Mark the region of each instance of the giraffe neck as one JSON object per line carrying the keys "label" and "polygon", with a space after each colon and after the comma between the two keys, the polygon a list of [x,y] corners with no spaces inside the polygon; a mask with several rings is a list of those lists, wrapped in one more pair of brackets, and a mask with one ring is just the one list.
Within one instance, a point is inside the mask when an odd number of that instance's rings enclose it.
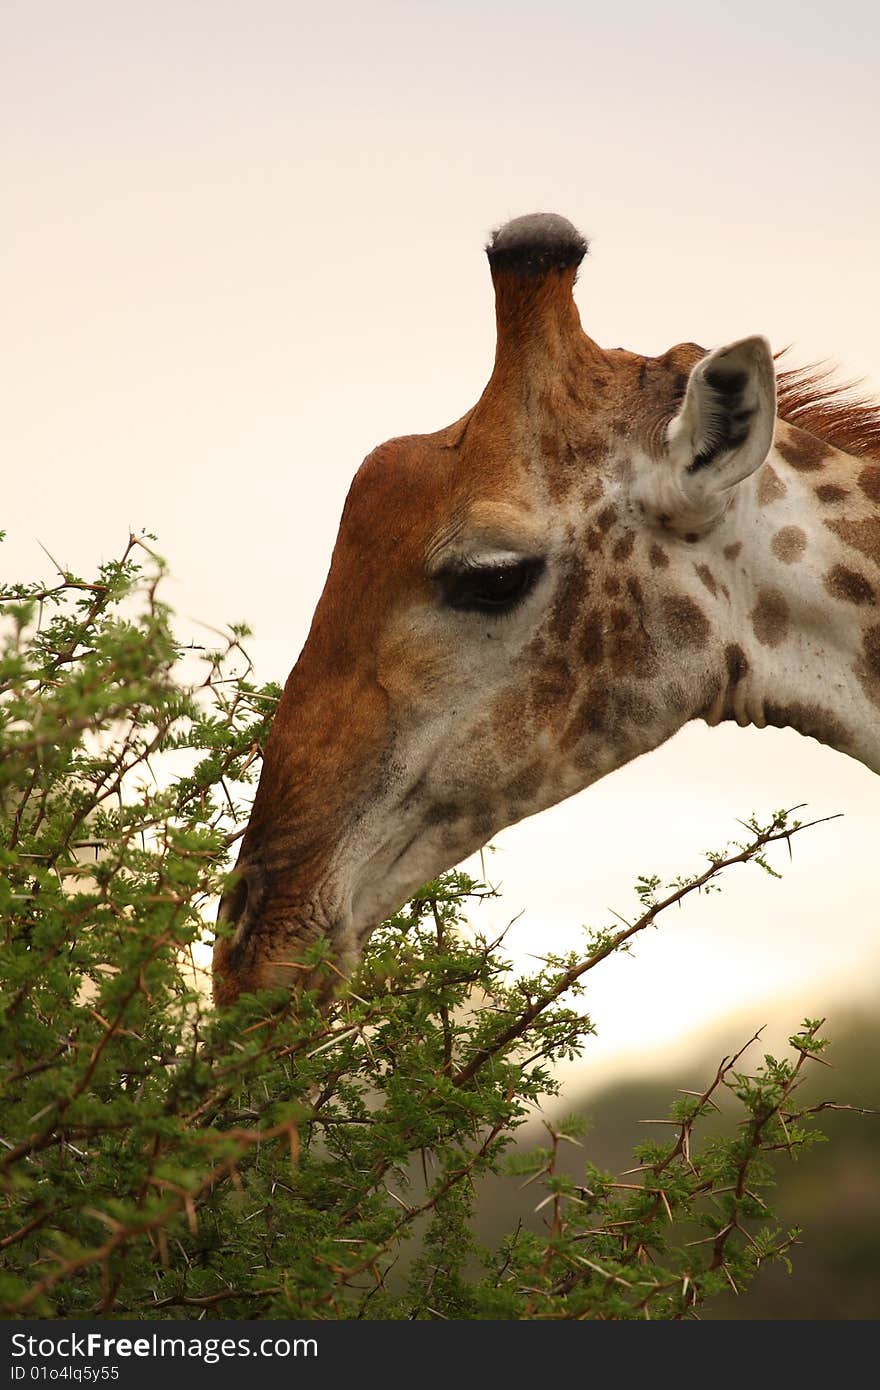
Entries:
{"label": "giraffe neck", "polygon": [[865,473],[880,475],[880,469],[821,445],[821,458],[806,455],[803,440],[812,438],[781,424],[776,445],[765,465],[737,493],[711,539],[711,569],[720,624],[726,635],[727,685],[703,716],[711,723],[734,718],[739,724],[790,726],[858,759],[875,772],[880,772],[880,515],[864,481]]}

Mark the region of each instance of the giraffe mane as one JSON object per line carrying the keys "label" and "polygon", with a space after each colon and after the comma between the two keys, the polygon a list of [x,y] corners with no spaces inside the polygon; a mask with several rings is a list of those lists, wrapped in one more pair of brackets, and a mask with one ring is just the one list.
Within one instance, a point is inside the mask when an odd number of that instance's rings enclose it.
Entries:
{"label": "giraffe mane", "polygon": [[860,383],[837,381],[835,365],[827,363],[817,363],[803,367],[786,369],[777,373],[778,413],[784,420],[824,440],[832,446],[852,455],[880,460],[880,399],[859,392]]}

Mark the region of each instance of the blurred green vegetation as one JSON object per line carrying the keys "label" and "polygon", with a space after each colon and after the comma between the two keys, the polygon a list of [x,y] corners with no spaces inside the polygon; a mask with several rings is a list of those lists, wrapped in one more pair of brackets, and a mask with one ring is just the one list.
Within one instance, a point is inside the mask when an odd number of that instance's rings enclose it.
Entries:
{"label": "blurred green vegetation", "polygon": [[[829,1140],[793,1164],[785,1154],[772,1159],[776,1188],[770,1201],[782,1226],[801,1228],[789,1270],[779,1262],[763,1270],[760,1280],[736,1297],[732,1291],[721,1292],[702,1316],[717,1319],[873,1319],[880,1317],[880,1115],[828,1109],[822,1113],[822,1128]],[[715,1069],[719,1058],[751,1034],[751,1022],[737,1017],[696,1039],[664,1069],[652,1063],[644,1080],[628,1077],[578,1100],[573,1078],[566,1085],[566,1110],[572,1110],[585,1122],[585,1155],[597,1166],[618,1172],[630,1166],[631,1148],[643,1137],[637,1120],[663,1114],[670,1094],[682,1087],[700,1088]],[[802,1103],[810,1105],[831,1098],[880,1113],[880,995],[877,1009],[835,1009],[826,1025],[834,1039],[826,1058],[832,1070],[816,1068],[804,1083]],[[490,1177],[482,1187],[476,1225],[478,1236],[490,1243],[497,1232],[523,1216],[521,1196],[504,1181]],[[528,1147],[542,1131],[535,1121],[520,1132],[517,1143]],[[731,1116],[711,1122],[721,1133],[731,1133]],[[566,1154],[567,1166],[575,1172],[585,1156]],[[540,1216],[530,1212],[525,1220],[539,1227]],[[585,1050],[584,1073],[589,1071],[589,1048]]]}

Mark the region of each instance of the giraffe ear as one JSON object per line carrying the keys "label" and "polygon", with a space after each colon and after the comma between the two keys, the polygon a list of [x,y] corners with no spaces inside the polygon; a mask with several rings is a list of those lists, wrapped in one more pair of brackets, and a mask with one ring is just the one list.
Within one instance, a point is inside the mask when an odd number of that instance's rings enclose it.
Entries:
{"label": "giraffe ear", "polygon": [[667,428],[668,451],[686,510],[711,517],[723,503],[723,495],[762,465],[772,446],[776,409],[775,371],[770,347],[766,339],[756,335],[715,350],[699,361],[690,374],[682,409]]}

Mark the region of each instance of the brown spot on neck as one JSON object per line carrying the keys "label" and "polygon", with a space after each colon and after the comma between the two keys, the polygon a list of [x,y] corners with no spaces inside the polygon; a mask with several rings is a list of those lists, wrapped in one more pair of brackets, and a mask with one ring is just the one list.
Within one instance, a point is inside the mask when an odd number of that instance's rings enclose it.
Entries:
{"label": "brown spot on neck", "polygon": [[738,557],[742,549],[742,542],[738,541],[724,547],[723,551],[724,555],[728,560],[733,561]]}
{"label": "brown spot on neck", "polygon": [[880,706],[880,625],[873,625],[865,631],[863,639],[863,658],[855,663],[854,670],[866,695],[875,705]]}
{"label": "brown spot on neck", "polygon": [[651,545],[649,555],[650,563],[653,568],[666,568],[669,564],[669,558],[665,549],[657,543]]}
{"label": "brown spot on neck", "polygon": [[693,599],[684,594],[672,594],[662,600],[661,607],[664,623],[670,644],[676,650],[705,646],[711,631],[709,622],[702,610]]}
{"label": "brown spot on neck", "polygon": [[634,602],[641,611],[644,605],[644,597],[642,587],[637,577],[633,576],[629,576],[626,582],[626,586],[629,593]]}
{"label": "brown spot on neck", "polygon": [[815,471],[822,467],[829,455],[830,447],[825,441],[805,431],[789,426],[788,432],[775,440],[776,450],[789,465],[801,471]]}
{"label": "brown spot on neck", "polygon": [[759,505],[763,507],[769,505],[785,496],[787,491],[786,487],[770,463],[765,463],[758,474],[757,498]]}
{"label": "brown spot on neck", "polygon": [[875,624],[865,631],[863,639],[863,658],[854,663],[854,670],[866,695],[875,705],[880,706],[880,625]]}
{"label": "brown spot on neck", "polygon": [[653,704],[643,691],[620,683],[614,691],[615,722],[627,720],[641,731],[650,725],[657,715]]}
{"label": "brown spot on neck", "polygon": [[763,646],[775,647],[781,644],[787,636],[790,625],[790,618],[788,605],[783,595],[777,590],[763,589],[759,594],[758,601],[751,615],[752,625],[756,636]]}
{"label": "brown spot on neck", "polygon": [[858,521],[848,520],[826,521],[826,526],[831,530],[847,545],[861,553],[880,566],[880,517],[869,517]]}
{"label": "brown spot on neck", "polygon": [[740,645],[735,643],[726,645],[725,656],[729,684],[734,687],[746,676],[749,670],[749,664],[745,653]]}
{"label": "brown spot on neck", "polygon": [[789,526],[780,529],[772,538],[771,547],[775,556],[785,563],[790,564],[795,563],[802,558],[806,545],[806,534],[800,527]]}
{"label": "brown spot on neck", "polygon": [[718,591],[718,587],[714,577],[707,565],[703,564],[693,566],[697,575],[703,585],[712,596],[716,598]]}
{"label": "brown spot on neck", "polygon": [[603,662],[605,648],[602,615],[597,608],[586,613],[580,640],[580,647],[583,663],[588,667],[597,667]]}
{"label": "brown spot on neck", "polygon": [[842,565],[836,565],[826,575],[824,581],[826,589],[836,598],[857,605],[873,605],[875,601],[875,592],[873,587],[863,575]]}
{"label": "brown spot on neck", "polygon": [[628,677],[640,681],[648,680],[656,674],[657,661],[653,642],[641,620],[640,611],[640,599],[633,595],[638,609],[635,614],[623,608],[614,609],[610,616],[607,659],[614,677]]}
{"label": "brown spot on neck", "polygon": [[[835,484],[822,484],[816,487],[815,491],[817,499],[824,504],[830,505],[843,500],[849,495],[847,489]],[[876,471],[880,474],[880,468]]]}
{"label": "brown spot on neck", "polygon": [[880,680],[880,625],[874,625],[864,633],[863,646],[867,665],[870,672],[874,678]]}
{"label": "brown spot on neck", "polygon": [[872,464],[864,468],[859,475],[858,482],[862,491],[871,501],[880,503],[880,465]]}
{"label": "brown spot on neck", "polygon": [[634,544],[634,534],[631,530],[627,530],[621,538],[616,541],[612,549],[612,558],[618,562],[623,562],[628,559],[633,550]]}

